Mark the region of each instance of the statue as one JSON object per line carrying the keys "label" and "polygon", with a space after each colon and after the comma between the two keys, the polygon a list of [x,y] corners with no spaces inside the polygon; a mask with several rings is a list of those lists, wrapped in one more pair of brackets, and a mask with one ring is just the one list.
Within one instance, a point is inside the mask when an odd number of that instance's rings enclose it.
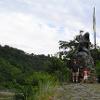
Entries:
{"label": "statue", "polygon": [[89,68],[91,70],[92,71],[90,72],[95,74],[94,62],[92,56],[91,58],[90,47],[90,42],[89,33],[87,32],[83,35],[81,34],[78,39],[79,40],[79,44],[77,49],[74,55],[74,58],[78,60],[79,61],[80,67],[81,69],[85,67]]}
{"label": "statue", "polygon": [[[84,36],[80,35],[79,40],[79,44],[74,56],[75,58],[79,60],[82,67],[86,66],[89,67],[90,67],[91,64],[91,67],[95,65],[94,64],[93,60],[91,56],[90,49],[90,44],[89,33],[87,32],[83,35]],[[89,66],[89,64],[90,64],[90,65]]]}

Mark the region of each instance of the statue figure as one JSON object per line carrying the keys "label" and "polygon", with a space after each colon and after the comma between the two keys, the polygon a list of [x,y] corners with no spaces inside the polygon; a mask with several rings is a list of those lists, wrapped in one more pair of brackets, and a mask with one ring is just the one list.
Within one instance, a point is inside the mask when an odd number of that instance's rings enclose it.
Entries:
{"label": "statue figure", "polygon": [[89,37],[89,33],[88,32],[86,33],[82,36],[81,37],[79,41],[79,46],[78,51],[84,51],[88,52],[89,48],[90,41]]}
{"label": "statue figure", "polygon": [[89,34],[87,31],[84,35],[80,34],[80,35],[77,40],[78,40],[79,43],[77,49],[75,53],[74,58],[77,59],[78,63],[79,61],[80,70],[81,70],[87,67],[90,71],[91,73],[90,74],[90,78],[94,83],[95,81],[94,77],[96,76],[95,72],[96,73],[95,71],[94,62],[90,52],[90,41]]}
{"label": "statue figure", "polygon": [[[81,34],[79,38],[79,44],[74,56],[74,58],[78,60],[80,65],[80,69],[81,68],[85,69],[83,68],[86,67],[90,69],[91,70],[91,74],[92,72],[91,77],[92,75],[92,73],[95,77],[95,71],[93,58],[91,57],[90,48],[90,42],[89,33],[87,32],[83,35]],[[93,77],[92,77],[92,78],[93,78]]]}
{"label": "statue figure", "polygon": [[79,60],[82,68],[84,66],[90,67],[91,64],[91,67],[94,66],[94,63],[90,53],[90,49],[88,48],[90,48],[90,44],[89,33],[87,32],[83,35],[84,36],[80,35],[79,40],[79,44],[77,49],[75,53],[75,58]]}

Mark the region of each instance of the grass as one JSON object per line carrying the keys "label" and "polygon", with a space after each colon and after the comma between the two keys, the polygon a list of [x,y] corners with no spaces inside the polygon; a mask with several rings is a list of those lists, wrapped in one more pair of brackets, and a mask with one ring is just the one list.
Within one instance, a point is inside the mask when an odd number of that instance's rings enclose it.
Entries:
{"label": "grass", "polygon": [[[56,77],[53,76],[55,75],[51,75],[47,73],[41,72],[34,72],[36,73],[32,73],[30,76],[29,78],[29,76],[26,78],[25,79],[26,82],[31,84],[25,85],[15,84],[16,90],[16,94],[19,95],[17,94],[22,93],[24,96],[23,95],[24,99],[25,100],[51,100],[56,93],[55,91],[57,86],[59,85],[59,83]],[[0,99],[3,100],[14,100],[13,97],[15,95],[9,92],[5,92],[7,93],[0,94]],[[20,98],[20,96],[17,96],[17,98]]]}
{"label": "grass", "polygon": [[43,74],[42,72],[42,76],[38,76],[43,78],[42,79],[42,80],[39,81],[38,85],[38,89],[35,95],[34,100],[51,100],[55,94],[57,92],[55,92],[57,85],[58,87],[58,82],[56,78],[55,80],[55,77],[48,74]]}

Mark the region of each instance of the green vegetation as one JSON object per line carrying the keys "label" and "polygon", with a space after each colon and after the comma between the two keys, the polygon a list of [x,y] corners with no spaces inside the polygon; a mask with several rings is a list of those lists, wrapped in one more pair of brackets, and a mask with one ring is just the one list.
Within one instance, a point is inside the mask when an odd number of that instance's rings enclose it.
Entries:
{"label": "green vegetation", "polygon": [[[34,100],[32,99],[37,100],[48,100],[44,98],[54,95],[52,94],[54,94],[54,90],[55,88],[58,84],[58,80],[53,76],[48,74],[49,73],[39,72],[33,72],[28,74],[24,76],[23,77],[23,81],[25,82],[21,83],[15,83],[13,86],[13,88],[15,88],[17,94],[19,94],[19,97],[16,98],[20,99],[18,98],[22,95],[24,99],[25,100]],[[39,99],[40,98],[42,99]]]}
{"label": "green vegetation", "polygon": [[100,61],[98,61],[96,65],[96,70],[97,76],[99,76],[100,78]]}
{"label": "green vegetation", "polygon": [[59,58],[42,55],[28,54],[23,51],[19,50],[18,49],[7,46],[0,46],[0,89],[3,90],[7,90],[12,91],[17,94],[16,95],[17,100],[21,99],[22,100],[33,100],[34,97],[34,100],[46,100],[51,97],[56,93],[54,92],[57,85],[58,87],[59,83],[60,82],[65,81],[69,81],[68,77],[69,71],[66,64],[63,60],[59,59]]}
{"label": "green vegetation", "polygon": [[[21,50],[19,50],[15,48],[10,47],[6,45],[4,46],[0,46],[0,90],[8,90],[16,94],[15,95],[16,100],[49,100],[56,94],[55,90],[58,85],[63,82],[70,82],[70,72],[69,68],[71,65],[71,63],[69,59],[67,58],[72,58],[73,53],[75,52],[77,43],[76,44],[75,40],[73,40],[68,42],[64,41],[60,41],[60,48],[64,50],[63,52],[59,52],[60,56],[60,57],[64,55],[64,59],[53,57],[42,55],[28,54]],[[97,76],[100,76],[100,50],[99,46],[96,50],[91,46],[90,51],[91,49],[91,53],[96,63],[96,70]],[[64,52],[66,48],[67,49],[66,52]]]}

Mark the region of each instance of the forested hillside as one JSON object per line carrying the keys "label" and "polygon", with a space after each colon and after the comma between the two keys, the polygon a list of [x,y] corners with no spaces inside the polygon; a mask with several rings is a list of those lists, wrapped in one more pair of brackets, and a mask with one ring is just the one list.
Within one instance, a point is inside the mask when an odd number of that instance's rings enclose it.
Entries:
{"label": "forested hillside", "polygon": [[16,67],[21,69],[21,71],[25,72],[33,70],[46,70],[46,64],[50,59],[50,57],[48,56],[40,55],[28,54],[23,51],[19,50],[18,49],[7,46],[2,47],[1,45],[0,48],[0,59],[1,57],[3,61],[4,58],[4,60],[9,62],[11,65],[16,66]]}
{"label": "forested hillside", "polygon": [[[25,53],[24,51],[16,49],[17,48],[15,48],[10,47],[6,45],[4,46],[0,46],[0,89],[4,89],[3,90],[7,89],[12,90],[19,93],[23,93],[24,97],[24,99],[26,100],[25,98],[30,98],[37,94],[33,94],[35,90],[35,93],[38,93],[40,88],[39,86],[41,86],[54,87],[57,83],[58,85],[58,80],[62,81],[67,80],[68,74],[70,73],[67,73],[68,71],[67,67],[65,62],[60,59],[56,58],[57,57],[53,57],[42,55],[38,55]],[[46,91],[47,95],[48,94],[47,92],[48,88]],[[43,87],[43,91],[45,90]],[[31,88],[32,90],[29,89]],[[41,99],[41,96],[40,97]]]}
{"label": "forested hillside", "polygon": [[[3,90],[10,90],[17,94],[16,97],[17,99],[15,100],[19,100],[19,98],[24,98],[20,100],[33,100],[34,97],[34,100],[49,100],[49,96],[51,96],[55,95],[55,87],[58,86],[59,82],[69,82],[71,77],[70,75],[71,73],[69,68],[70,66],[69,60],[65,59],[72,55],[70,50],[66,53],[69,54],[63,60],[59,58],[42,55],[29,54],[21,50],[6,45],[4,46],[0,46],[0,89]],[[96,63],[96,73],[99,78],[100,76],[100,49],[98,48],[97,50],[91,49],[91,53]]]}

